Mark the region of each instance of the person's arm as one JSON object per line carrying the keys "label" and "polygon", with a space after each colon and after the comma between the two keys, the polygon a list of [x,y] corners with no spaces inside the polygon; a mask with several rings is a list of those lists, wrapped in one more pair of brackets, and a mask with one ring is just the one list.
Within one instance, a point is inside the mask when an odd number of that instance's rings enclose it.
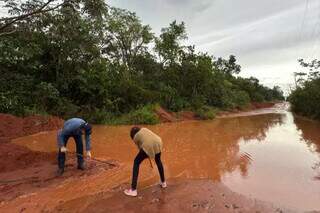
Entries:
{"label": "person's arm", "polygon": [[135,135],[135,136],[133,140],[139,151],[141,149],[142,143],[141,139],[140,139],[139,135]]}
{"label": "person's arm", "polygon": [[59,130],[57,136],[57,142],[58,148],[59,148],[61,152],[66,152],[66,150],[64,142],[64,137],[62,131],[63,130]]}
{"label": "person's arm", "polygon": [[87,156],[90,157],[91,157],[91,135],[89,134],[85,134],[86,149]]}

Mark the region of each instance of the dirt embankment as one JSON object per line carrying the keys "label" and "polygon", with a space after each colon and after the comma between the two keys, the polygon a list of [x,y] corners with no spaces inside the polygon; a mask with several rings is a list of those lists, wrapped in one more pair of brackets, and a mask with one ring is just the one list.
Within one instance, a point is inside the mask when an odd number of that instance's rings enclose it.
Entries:
{"label": "dirt embankment", "polygon": [[63,120],[57,117],[51,116],[41,116],[37,115],[25,117],[24,118],[18,117],[8,114],[4,114],[0,113],[0,143],[8,142],[12,139],[23,136],[34,134],[43,131],[54,130],[59,128],[63,125]]}
{"label": "dirt embankment", "polygon": [[[159,107],[161,108],[156,109],[156,113],[162,123],[167,122],[176,122],[180,121],[197,120],[201,120],[194,112],[190,111],[182,111],[177,113],[168,111],[163,108]],[[255,102],[253,102],[244,108],[237,108],[227,111],[221,111],[217,113],[217,116],[222,116],[229,115],[235,113],[243,112],[260,109],[273,107],[277,103],[275,102],[265,102],[261,103]]]}
{"label": "dirt embankment", "polygon": [[50,162],[55,162],[55,158],[56,158],[54,153],[47,153],[35,152],[28,149],[24,147],[9,143],[11,139],[24,136],[34,134],[43,131],[54,130],[59,128],[63,125],[63,120],[57,117],[49,116],[48,117],[35,115],[22,118],[18,117],[8,114],[0,114],[0,173],[4,173],[9,171],[13,171],[29,167],[39,162],[47,161]]}

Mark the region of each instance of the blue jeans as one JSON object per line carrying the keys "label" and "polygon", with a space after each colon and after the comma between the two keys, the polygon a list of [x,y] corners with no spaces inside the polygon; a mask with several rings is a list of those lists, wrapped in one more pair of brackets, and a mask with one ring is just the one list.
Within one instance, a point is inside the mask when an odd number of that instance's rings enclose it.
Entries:
{"label": "blue jeans", "polygon": [[[78,166],[83,164],[83,149],[82,134],[75,134],[73,135],[68,135],[64,136],[64,146],[66,147],[68,141],[70,137],[73,137],[76,144],[76,149],[78,164]],[[64,169],[65,165],[66,153],[60,151],[62,150],[59,147],[58,158],[58,165],[60,169]]]}

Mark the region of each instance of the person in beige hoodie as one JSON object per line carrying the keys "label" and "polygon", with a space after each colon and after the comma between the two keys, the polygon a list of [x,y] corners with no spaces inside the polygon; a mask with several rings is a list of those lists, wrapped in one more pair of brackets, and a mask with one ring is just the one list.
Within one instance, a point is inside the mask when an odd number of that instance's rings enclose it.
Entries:
{"label": "person in beige hoodie", "polygon": [[136,157],[134,161],[133,167],[132,180],[131,188],[124,191],[125,194],[129,196],[137,196],[137,183],[140,165],[143,160],[147,158],[152,159],[154,158],[158,169],[161,181],[160,186],[165,189],[167,186],[164,175],[164,171],[163,166],[161,160],[161,155],[163,144],[161,138],[150,130],[146,128],[134,127],[130,130],[130,135],[139,150],[139,152]]}

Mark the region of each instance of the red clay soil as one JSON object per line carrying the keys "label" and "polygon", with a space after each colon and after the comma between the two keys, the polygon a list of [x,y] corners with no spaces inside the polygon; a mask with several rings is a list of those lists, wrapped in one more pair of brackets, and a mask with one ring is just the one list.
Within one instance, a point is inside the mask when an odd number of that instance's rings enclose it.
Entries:
{"label": "red clay soil", "polygon": [[56,154],[52,153],[47,153],[35,152],[28,149],[24,147],[10,143],[7,143],[12,139],[23,136],[34,134],[42,131],[46,131],[61,128],[63,120],[57,117],[53,117],[51,116],[47,117],[43,116],[30,116],[23,118],[18,117],[8,114],[0,114],[0,174],[10,171],[11,172],[17,170],[26,168],[35,165],[36,163],[44,161],[49,162],[56,162]]}
{"label": "red clay soil", "polygon": [[199,119],[195,114],[194,112],[190,111],[182,111],[177,113],[173,112],[170,112],[161,107],[160,107],[156,109],[155,112],[158,116],[160,120],[161,123],[172,122],[184,121],[191,120],[199,120]]}
{"label": "red clay soil", "polygon": [[[0,114],[0,206],[12,201],[39,193],[43,190],[47,190],[51,188],[57,188],[63,183],[85,179],[102,172],[120,166],[114,160],[98,159],[94,159],[87,161],[86,170],[84,171],[77,170],[76,157],[74,153],[67,153],[66,170],[62,177],[57,177],[57,152],[47,153],[32,151],[25,147],[13,143],[9,143],[11,139],[19,137],[33,134],[44,131],[54,130],[60,128],[63,124],[63,120],[56,117],[32,116],[21,118],[12,115],[4,114]],[[0,207],[0,212],[17,212],[10,207],[8,209]],[[19,211],[23,213],[26,209],[22,206]],[[37,212],[36,210],[31,212]]]}
{"label": "red clay soil", "polygon": [[[170,122],[184,121],[193,120],[200,120],[199,118],[194,112],[190,111],[182,111],[177,113],[173,112],[170,112],[165,109],[161,107],[160,107],[155,110],[155,111],[159,118],[161,123]],[[264,102],[260,103],[256,102],[251,102],[247,107],[240,109],[241,108],[236,108],[229,111],[221,111],[216,114],[219,116],[229,115],[229,114],[242,112],[254,110],[273,107],[276,103],[274,102]]]}
{"label": "red clay soil", "polygon": [[63,120],[57,117],[49,116],[48,117],[35,115],[22,118],[18,117],[8,114],[4,114],[0,113],[0,143],[7,142],[9,142],[11,139],[23,136],[34,134],[43,131],[54,130],[60,128],[61,128],[62,124],[63,124]]}
{"label": "red clay soil", "polygon": [[252,106],[251,109],[255,109],[268,108],[272,107],[277,103],[275,102],[261,102],[263,103],[259,102],[252,102],[251,105]]}
{"label": "red clay soil", "polygon": [[93,159],[86,162],[86,170],[84,171],[78,170],[76,160],[75,154],[68,153],[68,157],[64,174],[61,176],[57,176],[57,166],[55,161],[49,160],[54,155],[51,155],[49,159],[44,158],[43,160],[23,168],[24,169],[17,169],[17,167],[14,171],[0,172],[0,204],[17,199],[18,197],[30,195],[37,193],[41,191],[41,189],[46,189],[50,186],[54,188],[66,181],[75,181],[80,178],[84,179],[89,177],[93,175],[97,175],[102,172],[119,166],[118,163],[112,160],[100,160],[98,161]]}
{"label": "red clay soil", "polygon": [[274,107],[277,103],[278,102],[261,102],[263,103],[256,102],[252,102],[247,106],[243,108],[235,108],[231,110],[227,111],[221,111],[217,113],[218,116],[222,116],[231,115],[237,113],[246,112],[261,109],[265,109]]}
{"label": "red clay soil", "polygon": [[[159,212],[171,213],[180,212],[284,212],[283,209],[277,208],[270,204],[248,198],[233,192],[221,183],[210,181],[212,180],[183,180],[177,181],[169,180],[168,188],[162,189],[157,185],[149,187],[140,191],[138,197],[134,198],[125,196],[122,191],[124,186],[120,187],[112,193],[99,194],[73,200],[56,207],[55,212],[93,212],[97,213],[102,212],[113,212],[122,213],[132,212],[130,213]],[[84,205],[83,205],[84,201],[88,202]]]}
{"label": "red clay soil", "polygon": [[190,111],[182,111],[178,113],[179,118],[184,121],[185,120],[198,120],[201,119],[197,116],[196,115],[194,112]]}
{"label": "red clay soil", "polygon": [[175,113],[169,112],[161,107],[158,107],[155,111],[155,112],[158,116],[160,120],[161,123],[166,122],[174,122],[178,121],[177,117],[176,117]]}
{"label": "red clay soil", "polygon": [[23,169],[34,165],[38,163],[43,161],[54,162],[56,161],[56,154],[54,153],[45,153],[32,151],[25,147],[10,143],[3,143],[1,144],[0,145],[0,173],[11,172],[19,169]]}
{"label": "red clay soil", "polygon": [[[125,188],[121,185],[114,189],[106,188],[101,192],[104,182],[108,183],[108,178],[113,178],[113,168],[118,169],[120,164],[112,160],[88,161],[87,168],[84,172],[76,169],[76,159],[74,154],[68,153],[68,160],[66,164],[66,171],[62,177],[56,177],[56,153],[45,153],[32,151],[24,147],[10,143],[0,143],[0,212],[47,212],[58,212],[284,212],[275,208],[271,205],[247,198],[233,192],[221,183],[215,183],[209,180],[193,180],[169,181],[169,187],[164,190],[155,185],[141,190],[137,198],[125,197],[121,191]],[[39,132],[56,129],[62,126],[63,120],[53,117],[32,116],[24,118],[20,118],[10,115],[0,114],[0,142],[9,141],[14,138]],[[181,120],[192,120],[197,119],[192,112],[182,112],[177,115],[161,109],[157,112],[163,122],[173,122]],[[51,207],[46,205],[43,200],[50,203]],[[105,176],[106,172],[110,172],[110,176]]]}

